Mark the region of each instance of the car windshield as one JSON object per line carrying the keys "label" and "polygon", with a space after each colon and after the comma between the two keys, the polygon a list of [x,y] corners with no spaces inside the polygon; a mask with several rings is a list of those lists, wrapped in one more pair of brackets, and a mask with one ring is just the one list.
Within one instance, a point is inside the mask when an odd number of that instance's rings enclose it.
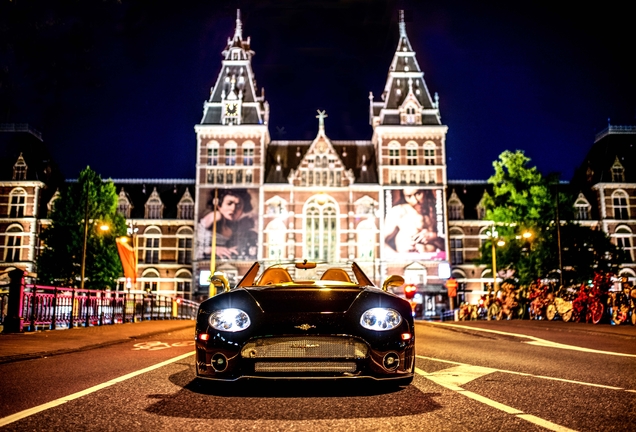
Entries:
{"label": "car windshield", "polygon": [[303,262],[286,264],[277,264],[266,268],[260,271],[260,265],[256,262],[239,283],[236,287],[255,286],[264,286],[286,284],[310,284],[314,285],[329,284],[355,285],[362,286],[372,286],[373,284],[357,263],[338,264],[327,264],[307,262]]}

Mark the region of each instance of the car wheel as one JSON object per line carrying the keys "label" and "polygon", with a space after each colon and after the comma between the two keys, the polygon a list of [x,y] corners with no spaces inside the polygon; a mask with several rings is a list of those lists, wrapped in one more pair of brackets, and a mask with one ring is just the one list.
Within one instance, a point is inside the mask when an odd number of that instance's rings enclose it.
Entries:
{"label": "car wheel", "polygon": [[556,306],[553,304],[549,304],[546,308],[546,319],[549,320],[554,320],[554,319],[556,316]]}
{"label": "car wheel", "polygon": [[574,310],[570,309],[562,313],[562,318],[564,322],[569,322],[572,318],[573,311]]}

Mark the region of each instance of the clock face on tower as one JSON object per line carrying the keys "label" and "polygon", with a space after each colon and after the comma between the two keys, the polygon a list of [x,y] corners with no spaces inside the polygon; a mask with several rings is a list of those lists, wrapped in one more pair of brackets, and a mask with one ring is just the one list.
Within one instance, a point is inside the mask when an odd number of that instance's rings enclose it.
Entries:
{"label": "clock face on tower", "polygon": [[235,103],[229,103],[226,105],[225,114],[228,116],[235,116],[237,113],[237,104]]}

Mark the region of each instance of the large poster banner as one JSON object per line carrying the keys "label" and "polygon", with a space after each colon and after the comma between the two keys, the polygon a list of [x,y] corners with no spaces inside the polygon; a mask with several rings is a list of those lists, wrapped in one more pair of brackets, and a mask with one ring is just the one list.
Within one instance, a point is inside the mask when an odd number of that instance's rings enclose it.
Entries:
{"label": "large poster banner", "polygon": [[439,260],[446,260],[446,247],[443,194],[442,189],[421,189],[413,187],[406,187],[402,189],[393,189],[385,190],[385,212],[383,246],[383,257],[387,259]]}
{"label": "large poster banner", "polygon": [[218,189],[218,196],[216,216],[214,210],[215,189],[201,188],[198,202],[199,210],[198,214],[199,218],[197,227],[196,254],[197,259],[209,259],[211,256],[213,232],[214,225],[216,224],[216,258],[230,260],[255,260],[257,256],[257,249],[258,235],[257,231],[258,217],[258,189]]}

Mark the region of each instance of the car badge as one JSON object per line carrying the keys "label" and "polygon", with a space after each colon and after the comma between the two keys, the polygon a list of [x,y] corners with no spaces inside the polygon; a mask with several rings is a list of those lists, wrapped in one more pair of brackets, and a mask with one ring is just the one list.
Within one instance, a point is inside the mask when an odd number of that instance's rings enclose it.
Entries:
{"label": "car badge", "polygon": [[307,324],[301,324],[303,325],[296,326],[294,327],[305,331],[306,331],[312,328],[316,328],[315,326]]}

